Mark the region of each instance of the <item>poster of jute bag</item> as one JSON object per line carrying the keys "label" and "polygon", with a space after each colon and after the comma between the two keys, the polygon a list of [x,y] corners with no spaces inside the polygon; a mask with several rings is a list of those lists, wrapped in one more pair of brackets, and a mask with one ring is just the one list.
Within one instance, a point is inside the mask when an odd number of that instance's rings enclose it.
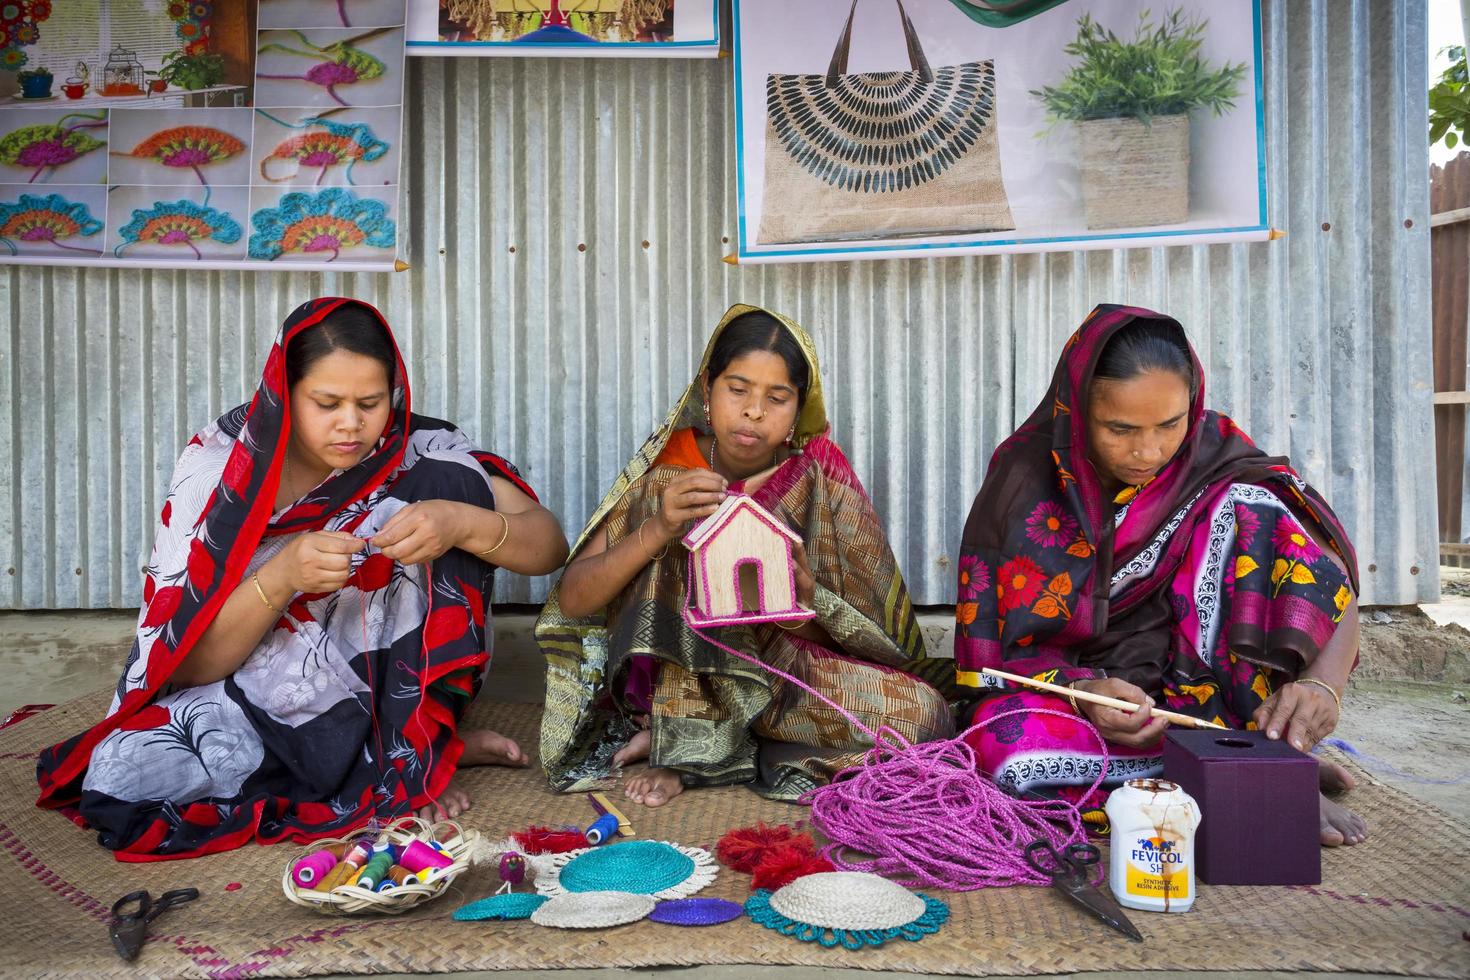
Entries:
{"label": "poster of jute bag", "polygon": [[992,59],[931,69],[914,27],[900,1],[898,5],[911,70],[848,74],[846,70],[856,4],[854,0],[826,74],[768,74],[764,194],[758,240],[764,244],[982,232],[1015,228],[1002,178],[997,142],[995,69]]}

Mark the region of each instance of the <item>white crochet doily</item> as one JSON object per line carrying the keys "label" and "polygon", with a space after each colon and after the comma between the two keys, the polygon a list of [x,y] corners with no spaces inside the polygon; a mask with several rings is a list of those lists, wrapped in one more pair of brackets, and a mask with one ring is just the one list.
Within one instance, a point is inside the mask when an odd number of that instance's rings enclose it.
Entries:
{"label": "white crochet doily", "polygon": [[803,876],[773,893],[768,901],[772,909],[796,922],[829,929],[854,931],[891,929],[907,925],[925,914],[927,905],[922,898],[899,885],[877,875],[864,872],[827,872]]}
{"label": "white crochet doily", "polygon": [[571,929],[606,928],[630,923],[646,918],[654,909],[656,902],[653,897],[624,892],[602,891],[563,894],[549,899],[532,913],[530,921],[543,926]]}

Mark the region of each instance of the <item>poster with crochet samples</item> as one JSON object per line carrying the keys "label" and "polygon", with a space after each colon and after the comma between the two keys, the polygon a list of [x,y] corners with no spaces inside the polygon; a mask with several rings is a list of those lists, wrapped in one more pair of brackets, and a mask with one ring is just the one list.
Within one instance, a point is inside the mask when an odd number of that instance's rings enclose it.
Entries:
{"label": "poster with crochet samples", "polygon": [[720,48],[719,0],[409,0],[408,53],[421,56],[463,56],[693,58],[718,56]]}
{"label": "poster with crochet samples", "polygon": [[902,0],[732,0],[736,97],[738,248],[726,261],[752,263],[1054,251],[1265,240],[1271,236],[1267,212],[1260,0]]}
{"label": "poster with crochet samples", "polygon": [[[54,11],[51,20],[63,35],[98,39],[92,54],[80,54],[78,44],[40,41],[25,52],[31,66],[51,69],[58,89],[49,98],[0,100],[0,262],[180,268],[312,268],[348,271],[390,271],[396,266],[406,0],[216,0],[212,3],[164,3],[151,0],[78,0]],[[121,37],[140,50],[101,47]]]}

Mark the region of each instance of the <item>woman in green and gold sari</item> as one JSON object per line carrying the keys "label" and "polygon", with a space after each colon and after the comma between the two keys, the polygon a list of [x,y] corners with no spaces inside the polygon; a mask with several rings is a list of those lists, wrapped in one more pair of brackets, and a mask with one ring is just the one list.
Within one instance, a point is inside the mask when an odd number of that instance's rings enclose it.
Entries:
{"label": "woman in green and gold sari", "polygon": [[686,787],[748,783],[768,798],[792,800],[859,761],[872,742],[833,708],[755,664],[733,657],[691,630],[683,619],[687,554],[680,541],[690,526],[713,512],[729,493],[747,493],[800,534],[804,544],[795,548],[797,602],[818,614],[811,620],[722,627],[711,631],[724,644],[798,677],[874,729],[887,724],[913,743],[951,736],[953,715],[935,683],[948,683],[947,661],[928,659],[903,579],[870,501],[843,454],[829,436],[815,349],[806,332],[784,316],[739,304],[726,312],[709,343],[697,376],[667,418],[625,468],[590,520],[536,626],[537,639],[549,662],[540,755],[554,788],[580,790],[644,758],[649,766],[626,780],[625,795],[652,807],[666,803]]}

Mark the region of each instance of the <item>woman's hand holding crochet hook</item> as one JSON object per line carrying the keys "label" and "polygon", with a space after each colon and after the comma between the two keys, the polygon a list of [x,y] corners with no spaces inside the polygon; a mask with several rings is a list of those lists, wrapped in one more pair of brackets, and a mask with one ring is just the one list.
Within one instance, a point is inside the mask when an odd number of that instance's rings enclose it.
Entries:
{"label": "woman's hand holding crochet hook", "polygon": [[1104,739],[1110,743],[1130,747],[1144,747],[1156,744],[1169,724],[1167,718],[1151,716],[1154,701],[1142,689],[1119,678],[1108,677],[1096,680],[1083,680],[1071,685],[1076,689],[1133,702],[1143,706],[1143,710],[1128,712],[1115,708],[1083,701],[1078,701],[1077,708],[1097,729]]}

